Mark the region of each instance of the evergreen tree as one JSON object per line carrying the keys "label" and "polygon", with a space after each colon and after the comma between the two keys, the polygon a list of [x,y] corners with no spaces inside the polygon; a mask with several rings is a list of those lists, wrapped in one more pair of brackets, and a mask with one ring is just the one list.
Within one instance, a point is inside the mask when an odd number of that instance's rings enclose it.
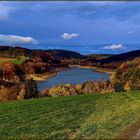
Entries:
{"label": "evergreen tree", "polygon": [[24,98],[27,99],[33,98],[37,98],[39,94],[39,92],[37,88],[37,83],[32,79],[28,79],[30,80],[26,80],[25,83],[25,94]]}
{"label": "evergreen tree", "polygon": [[19,82],[15,84],[16,92],[17,97],[18,96],[20,91],[20,82]]}

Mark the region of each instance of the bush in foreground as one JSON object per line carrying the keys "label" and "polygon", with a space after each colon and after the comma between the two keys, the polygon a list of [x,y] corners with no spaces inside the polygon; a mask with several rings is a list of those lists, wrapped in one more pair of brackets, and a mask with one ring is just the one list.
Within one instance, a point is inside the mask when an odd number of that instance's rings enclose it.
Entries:
{"label": "bush in foreground", "polygon": [[112,75],[111,78],[112,83],[116,91],[131,90],[140,90],[140,58],[137,58],[131,61],[126,62],[122,64],[121,65],[116,71],[115,75]]}
{"label": "bush in foreground", "polygon": [[42,97],[47,96],[45,97],[49,97],[66,96],[80,94],[93,94],[98,93],[102,94],[107,93],[111,93],[115,92],[115,91],[112,84],[108,81],[102,81],[104,80],[97,82],[92,81],[88,81],[82,84],[79,84],[75,85],[69,84],[69,83],[64,85],[64,84],[57,86],[53,86],[53,87],[49,89],[45,89],[41,94]]}
{"label": "bush in foreground", "polygon": [[3,86],[0,90],[0,102],[8,101],[15,100],[17,99],[16,90],[14,87],[7,88],[9,87],[5,88]]}

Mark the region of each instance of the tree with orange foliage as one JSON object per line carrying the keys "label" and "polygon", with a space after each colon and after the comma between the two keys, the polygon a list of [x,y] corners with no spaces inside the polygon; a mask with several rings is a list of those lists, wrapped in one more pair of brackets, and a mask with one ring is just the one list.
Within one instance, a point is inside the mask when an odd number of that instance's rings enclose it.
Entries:
{"label": "tree with orange foliage", "polygon": [[26,72],[28,74],[34,74],[35,72],[35,63],[29,62],[27,63]]}
{"label": "tree with orange foliage", "polygon": [[2,72],[4,80],[5,80],[9,81],[14,80],[15,74],[15,65],[13,63],[9,62],[6,62],[2,64]]}

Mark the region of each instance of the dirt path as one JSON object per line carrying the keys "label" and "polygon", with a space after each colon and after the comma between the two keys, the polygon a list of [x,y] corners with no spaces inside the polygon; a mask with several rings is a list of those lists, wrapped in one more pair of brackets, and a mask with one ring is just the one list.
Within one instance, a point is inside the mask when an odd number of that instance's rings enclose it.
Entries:
{"label": "dirt path", "polygon": [[140,127],[132,137],[132,139],[140,139]]}
{"label": "dirt path", "polygon": [[140,140],[140,118],[137,120],[131,125],[122,132],[117,138],[118,139],[119,139],[134,140],[136,140],[134,139]]}

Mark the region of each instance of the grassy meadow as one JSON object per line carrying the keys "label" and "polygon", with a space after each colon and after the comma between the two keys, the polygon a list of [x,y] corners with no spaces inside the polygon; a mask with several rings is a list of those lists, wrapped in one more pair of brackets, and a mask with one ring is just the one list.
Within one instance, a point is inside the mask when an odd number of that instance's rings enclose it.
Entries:
{"label": "grassy meadow", "polygon": [[81,139],[86,138],[90,139],[109,138],[113,138],[118,137],[119,134],[132,124],[139,118],[140,110],[140,91],[136,91],[138,92],[133,92],[108,94],[80,95],[61,97],[51,98],[29,99],[31,100],[14,101],[10,102],[0,103],[0,138],[6,139],[11,138],[9,139],[26,138],[32,138],[45,139],[43,138],[52,139],[70,139],[77,138]]}
{"label": "grassy meadow", "polygon": [[20,60],[12,58],[0,57],[0,65],[5,62],[10,62],[16,64],[21,64],[22,62],[22,60]]}

